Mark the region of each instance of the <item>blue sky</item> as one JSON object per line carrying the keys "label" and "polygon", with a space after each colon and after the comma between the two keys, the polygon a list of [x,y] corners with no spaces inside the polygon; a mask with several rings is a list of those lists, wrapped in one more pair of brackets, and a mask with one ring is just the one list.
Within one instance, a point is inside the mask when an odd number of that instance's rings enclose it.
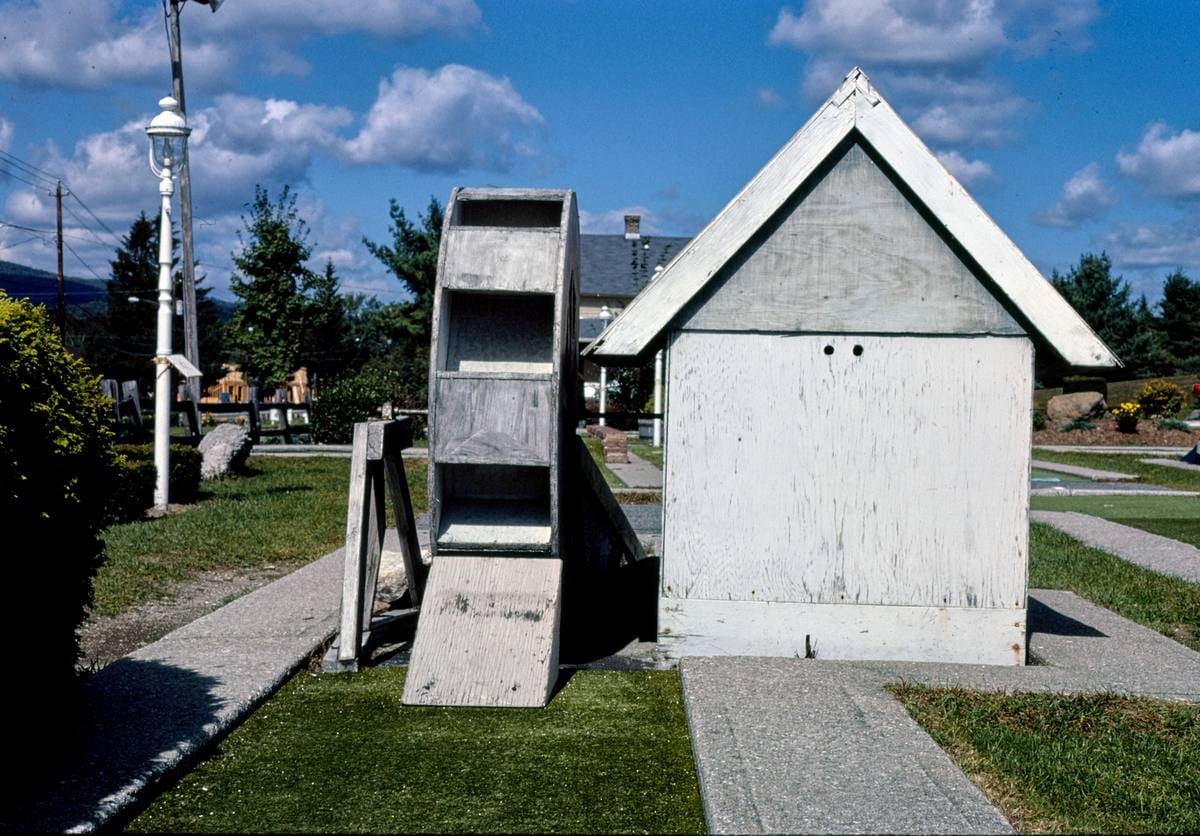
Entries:
{"label": "blue sky", "polygon": [[[880,91],[1042,271],[1067,268],[1082,252],[1106,250],[1135,290],[1156,298],[1163,275],[1179,267],[1200,278],[1200,94],[1194,46],[1200,33],[1200,4],[1189,2],[854,0],[792,2],[485,2],[481,0],[226,0],[217,13],[189,1],[182,19],[195,200],[197,254],[218,295],[225,295],[242,212],[259,182],[275,192],[286,182],[298,191],[319,266],[332,258],[347,288],[397,299],[399,289],[361,245],[362,236],[386,239],[388,198],[395,198],[413,216],[456,185],[556,186],[576,189],[585,232],[619,232],[622,214],[639,211],[650,233],[688,235],[696,233],[808,118],[854,64],[862,66]],[[145,164],[144,125],[171,86],[161,4],[153,0],[0,0],[0,149],[58,176],[118,235],[139,212],[155,208],[156,185]],[[43,190],[0,175],[0,258],[53,270],[54,248],[32,231],[53,229],[53,202]],[[113,237],[76,205],[67,223],[69,274],[107,276]]]}

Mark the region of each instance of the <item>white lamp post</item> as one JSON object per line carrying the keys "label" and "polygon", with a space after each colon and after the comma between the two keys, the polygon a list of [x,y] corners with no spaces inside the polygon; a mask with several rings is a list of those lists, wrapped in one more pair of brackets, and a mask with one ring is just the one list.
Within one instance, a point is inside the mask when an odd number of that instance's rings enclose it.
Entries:
{"label": "white lamp post", "polygon": [[161,202],[156,363],[155,414],[155,451],[156,483],[154,494],[154,507],[165,510],[169,500],[169,447],[172,335],[172,251],[171,200],[174,193],[173,181],[185,157],[187,137],[190,131],[174,97],[164,97],[159,103],[161,111],[145,130],[150,138],[149,162],[152,172],[158,177]]}
{"label": "white lamp post", "polygon": [[[600,374],[599,409],[600,414],[599,423],[600,426],[606,426],[606,419],[604,415],[606,411],[607,403],[607,370],[605,366],[600,365]],[[615,317],[607,305],[603,305],[600,312],[599,317],[604,323],[604,328],[607,328],[608,323]]]}

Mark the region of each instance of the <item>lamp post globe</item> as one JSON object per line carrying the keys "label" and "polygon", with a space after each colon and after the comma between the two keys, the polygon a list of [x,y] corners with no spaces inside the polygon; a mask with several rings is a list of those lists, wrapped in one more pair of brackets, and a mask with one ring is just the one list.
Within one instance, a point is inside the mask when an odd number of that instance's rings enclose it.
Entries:
{"label": "lamp post globe", "polygon": [[149,163],[152,173],[158,178],[161,203],[161,221],[160,230],[157,335],[155,385],[155,432],[154,439],[156,474],[154,505],[156,509],[166,510],[169,500],[169,453],[172,329],[172,228],[170,216],[175,177],[186,154],[187,140],[190,130],[176,100],[168,95],[159,101],[160,112],[145,129],[150,139]]}

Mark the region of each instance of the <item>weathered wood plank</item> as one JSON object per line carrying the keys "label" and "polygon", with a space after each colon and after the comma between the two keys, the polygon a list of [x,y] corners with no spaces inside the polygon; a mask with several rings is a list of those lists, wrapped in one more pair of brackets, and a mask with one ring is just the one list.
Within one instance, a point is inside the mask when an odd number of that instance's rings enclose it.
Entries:
{"label": "weathered wood plank", "polygon": [[553,294],[557,289],[561,242],[557,227],[550,229],[498,229],[486,227],[450,227],[443,286],[448,289],[546,293]]}
{"label": "weathered wood plank", "polygon": [[400,452],[401,448],[397,448],[383,459],[403,561],[408,582],[408,593],[412,607],[420,607],[429,567],[422,560],[411,499]]}
{"label": "weathered wood plank", "polygon": [[667,417],[670,446],[665,475],[663,593],[667,597],[827,603],[1006,608],[1024,605],[1027,554],[1032,350],[1028,339],[1019,337],[784,336],[682,332],[672,339]]}
{"label": "weathered wood plank", "polygon": [[546,704],[557,678],[562,576],[561,560],[445,556],[436,558],[431,569],[402,699],[408,705],[539,707]]}
{"label": "weathered wood plank", "polygon": [[596,498],[608,522],[616,533],[631,559],[635,561],[645,560],[646,555],[640,540],[628,520],[587,448],[580,439],[576,438],[580,470],[583,477],[583,483]]}
{"label": "weathered wood plank", "polygon": [[370,621],[383,537],[383,484],[378,465],[373,466],[368,457],[369,423],[358,423],[354,428],[343,566],[343,580],[341,613],[339,623],[339,662],[351,662],[356,659]]}
{"label": "weathered wood plank", "polygon": [[553,296],[541,294],[515,294],[450,292],[447,298],[449,322],[442,327],[448,330],[443,370],[463,372],[527,372],[552,373],[554,362],[554,317]]}
{"label": "weathered wood plank", "polygon": [[551,515],[548,501],[464,498],[452,497],[444,500],[436,540],[439,549],[450,551],[469,551],[504,552],[523,551],[548,552],[551,545]]}
{"label": "weathered wood plank", "polygon": [[437,439],[433,453],[438,462],[449,462],[548,465],[550,461],[551,436],[557,430],[555,402],[549,380],[502,380],[454,377],[437,379],[435,390],[439,411]]}
{"label": "weathered wood plank", "polygon": [[849,147],[830,171],[802,188],[681,314],[681,326],[690,330],[884,333],[1023,334],[1023,329],[981,283],[863,149],[858,143]]}
{"label": "weathered wood plank", "polygon": [[1026,664],[1026,607],[1006,609],[893,606],[659,598],[659,647],[666,657],[734,655],[853,660],[903,660],[1015,666]]}

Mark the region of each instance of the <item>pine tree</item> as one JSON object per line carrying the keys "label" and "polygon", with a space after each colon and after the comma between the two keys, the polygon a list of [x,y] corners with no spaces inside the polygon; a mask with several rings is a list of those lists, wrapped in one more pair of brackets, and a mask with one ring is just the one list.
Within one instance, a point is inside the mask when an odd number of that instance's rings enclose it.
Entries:
{"label": "pine tree", "polygon": [[306,290],[313,285],[315,276],[305,264],[312,253],[307,241],[308,227],[296,210],[296,195],[285,185],[277,202],[272,203],[266,189],[257,185],[249,217],[243,216],[246,238],[239,233],[242,251],[233,258],[235,270],[229,287],[239,302],[227,330],[227,341],[234,361],[239,364],[249,380],[265,387],[281,386],[299,365],[305,332],[307,308]]}
{"label": "pine tree", "polygon": [[1163,347],[1177,367],[1189,371],[1200,371],[1200,282],[1191,279],[1181,271],[1177,270],[1166,277],[1163,286],[1163,295],[1157,306],[1159,311],[1158,329],[1162,339]]}
{"label": "pine tree", "polygon": [[332,261],[327,261],[324,274],[313,274],[307,292],[305,333],[300,358],[303,365],[307,367],[311,380],[328,380],[344,372],[354,356],[354,348],[350,332],[346,303],[339,291],[339,283]]}

